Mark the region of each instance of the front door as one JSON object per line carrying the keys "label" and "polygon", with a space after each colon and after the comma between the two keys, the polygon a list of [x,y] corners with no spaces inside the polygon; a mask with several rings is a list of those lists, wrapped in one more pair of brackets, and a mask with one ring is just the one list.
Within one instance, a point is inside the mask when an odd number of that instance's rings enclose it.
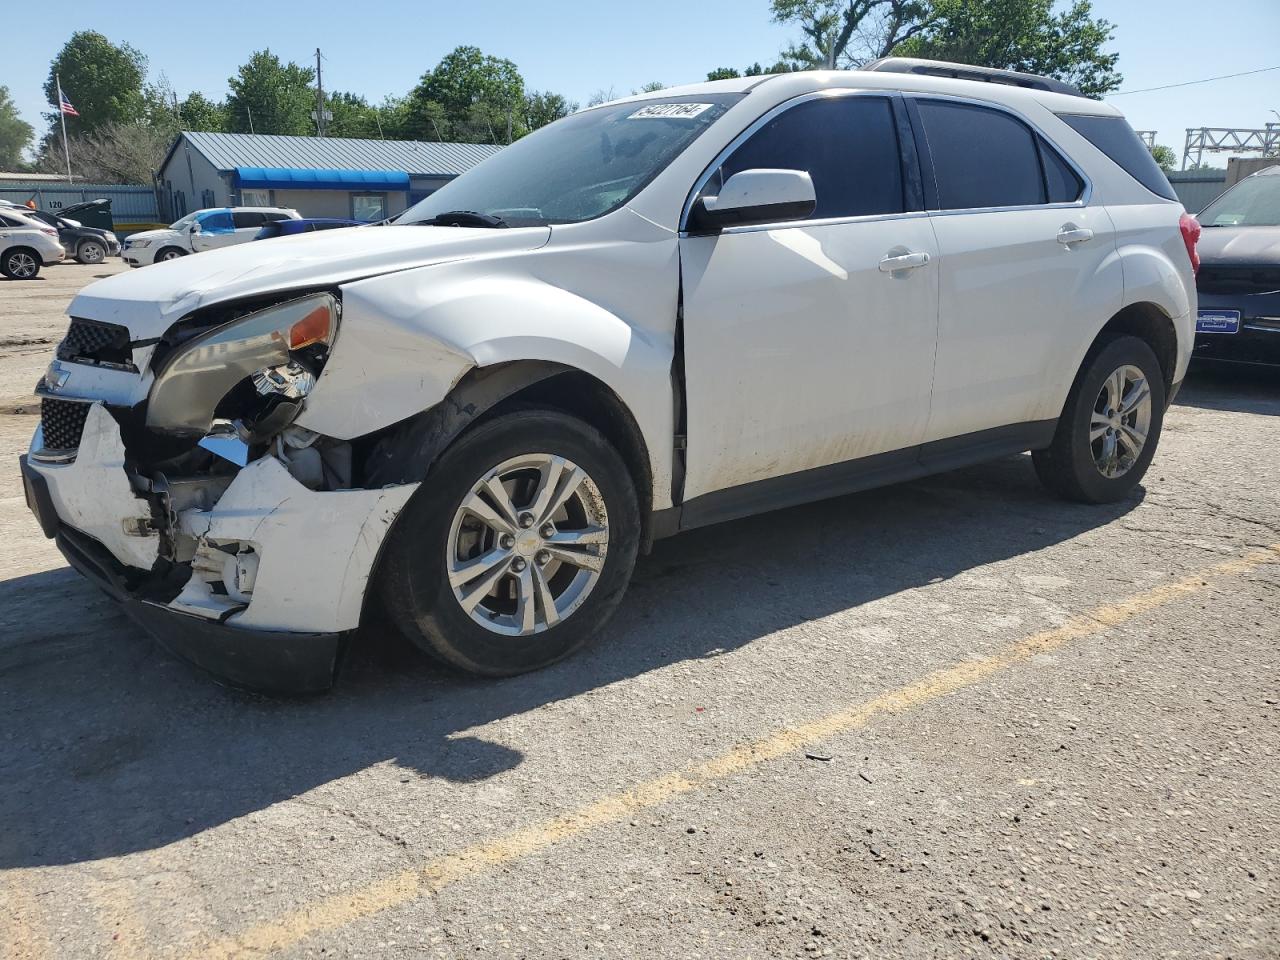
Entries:
{"label": "front door", "polygon": [[[682,237],[683,320],[687,413],[686,505],[706,495],[735,488],[717,519],[822,494],[832,472],[884,464],[883,455],[912,459],[928,420],[938,307],[937,250],[930,218],[922,214],[914,166],[904,163],[898,137],[904,115],[891,97],[851,93],[802,98],[779,109],[726,158],[702,192],[712,195],[733,172],[762,168],[805,170],[813,178],[818,206],[807,221],[726,229],[717,235]],[[768,489],[742,486],[768,480]]]}
{"label": "front door", "polygon": [[190,235],[190,241],[193,252],[201,252],[230,245],[235,242],[236,236],[231,212],[227,210],[218,210],[198,215],[192,231]]}

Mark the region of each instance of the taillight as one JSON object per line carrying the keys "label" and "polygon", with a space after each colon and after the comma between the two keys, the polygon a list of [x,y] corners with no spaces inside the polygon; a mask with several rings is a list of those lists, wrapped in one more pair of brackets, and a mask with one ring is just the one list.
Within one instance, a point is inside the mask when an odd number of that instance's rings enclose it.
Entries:
{"label": "taillight", "polygon": [[1195,217],[1185,212],[1180,215],[1179,226],[1193,271],[1193,275],[1198,273],[1200,266],[1200,258],[1197,251],[1197,244],[1201,234],[1201,225]]}

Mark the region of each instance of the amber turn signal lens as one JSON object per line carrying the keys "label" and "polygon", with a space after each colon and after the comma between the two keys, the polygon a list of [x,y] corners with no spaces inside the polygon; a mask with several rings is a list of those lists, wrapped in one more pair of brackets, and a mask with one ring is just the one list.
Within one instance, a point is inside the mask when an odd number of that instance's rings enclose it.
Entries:
{"label": "amber turn signal lens", "polygon": [[289,328],[289,350],[299,350],[317,343],[324,343],[328,341],[331,333],[331,312],[326,304],[315,308]]}

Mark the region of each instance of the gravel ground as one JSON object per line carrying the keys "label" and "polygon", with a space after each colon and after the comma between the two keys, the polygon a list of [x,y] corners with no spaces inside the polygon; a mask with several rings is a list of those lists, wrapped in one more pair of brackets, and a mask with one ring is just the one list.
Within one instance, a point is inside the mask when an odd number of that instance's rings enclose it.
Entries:
{"label": "gravel ground", "polygon": [[50,268],[44,280],[0,287],[0,672],[0,956],[43,958],[262,955],[348,957],[1197,957],[1276,958],[1280,945],[1280,375],[1196,372],[1169,415],[1160,453],[1139,494],[1107,509],[1064,504],[1041,491],[1025,457],[683,535],[645,557],[610,634],[585,655],[532,676],[484,683],[444,673],[373,626],[360,638],[340,687],[326,698],[278,702],[224,690],[156,648],[60,560],[24,510],[15,462],[33,427],[28,395],[66,321],[60,312],[75,288],[116,266]]}

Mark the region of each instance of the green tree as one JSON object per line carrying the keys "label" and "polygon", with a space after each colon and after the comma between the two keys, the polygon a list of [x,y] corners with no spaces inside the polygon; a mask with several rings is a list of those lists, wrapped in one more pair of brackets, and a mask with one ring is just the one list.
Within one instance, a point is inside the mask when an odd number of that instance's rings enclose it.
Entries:
{"label": "green tree", "polygon": [[11,171],[16,170],[22,162],[22,154],[32,141],[34,131],[31,125],[22,120],[11,98],[7,87],[0,85],[0,169]]}
{"label": "green tree", "polygon": [[525,97],[524,112],[523,118],[525,127],[531,132],[577,111],[578,104],[569,102],[561,94],[534,91]]}
{"label": "green tree", "polygon": [[145,56],[127,44],[114,45],[102,34],[95,31],[80,31],[73,34],[52,61],[44,89],[47,100],[56,109],[47,116],[52,126],[59,126],[57,83],[54,76],[60,76],[62,89],[80,115],[66,117],[68,135],[87,133],[109,123],[130,123],[145,117],[146,105],[143,88],[147,62]]}
{"label": "green tree", "polygon": [[771,11],[775,22],[795,24],[801,30],[802,40],[784,52],[783,61],[808,69],[834,69],[860,65],[872,59],[888,55],[895,47],[924,30],[932,21],[931,4],[926,0],[771,0]]}
{"label": "green tree", "polygon": [[487,55],[475,46],[459,46],[444,57],[434,69],[424,74],[409,96],[409,131],[415,138],[430,139],[446,138],[472,142],[508,143],[527,132],[521,115],[524,109],[524,83],[517,67],[512,61]]}
{"label": "green tree", "polygon": [[1088,96],[1099,96],[1119,87],[1122,78],[1115,70],[1119,55],[1102,49],[1113,39],[1114,26],[1104,19],[1094,18],[1089,0],[1075,0],[1069,8],[1055,15],[1053,0],[932,0],[932,19],[925,29],[893,50],[894,54],[1023,71],[1058,78],[1075,84]]}
{"label": "green tree", "polygon": [[228,82],[230,91],[227,101],[228,127],[233,132],[253,132],[261,134],[308,135],[316,131],[311,116],[316,101],[311,85],[315,80],[314,69],[291,62],[285,64],[267,48],[253,53],[249,59]]}
{"label": "green tree", "polygon": [[332,115],[326,126],[326,136],[371,139],[380,138],[380,118],[375,109],[362,96],[347,92],[334,92],[326,96],[326,108]]}
{"label": "green tree", "polygon": [[212,101],[196,90],[179,103],[179,111],[182,129],[191,131],[224,132],[228,129],[228,112],[225,104]]}
{"label": "green tree", "polygon": [[1177,155],[1173,149],[1165,145],[1156,144],[1152,150],[1152,155],[1163,171],[1169,172],[1174,170],[1178,160]]}
{"label": "green tree", "polygon": [[767,68],[756,62],[742,71],[729,67],[721,67],[708,73],[707,80],[715,80],[778,74],[791,72],[804,68],[794,63],[780,60]]}

